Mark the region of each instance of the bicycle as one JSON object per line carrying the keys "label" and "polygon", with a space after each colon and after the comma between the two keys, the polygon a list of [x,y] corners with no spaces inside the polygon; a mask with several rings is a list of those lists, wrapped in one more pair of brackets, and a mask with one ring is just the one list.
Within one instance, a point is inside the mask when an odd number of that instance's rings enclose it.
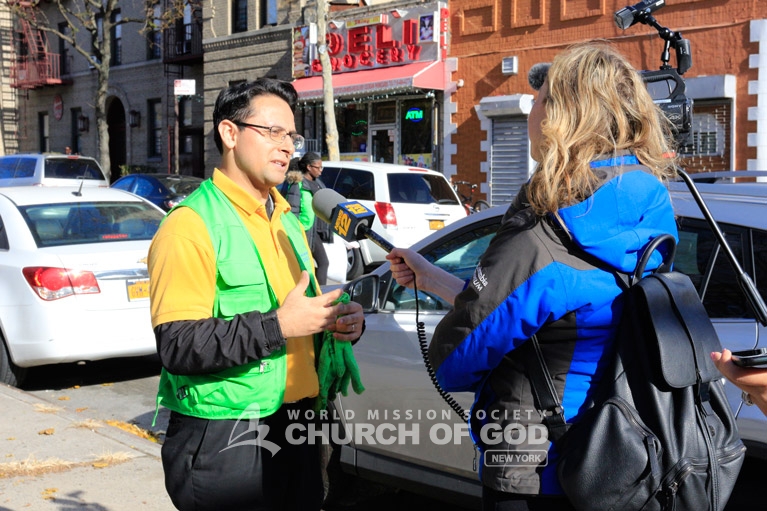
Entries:
{"label": "bicycle", "polygon": [[[451,184],[460,197],[462,203],[468,214],[476,213],[490,208],[490,205],[487,201],[480,199],[476,201],[473,200],[474,191],[478,186],[477,184],[473,184],[467,181],[455,181]],[[459,190],[459,185],[464,185],[469,187],[470,191],[468,196],[463,194]]]}

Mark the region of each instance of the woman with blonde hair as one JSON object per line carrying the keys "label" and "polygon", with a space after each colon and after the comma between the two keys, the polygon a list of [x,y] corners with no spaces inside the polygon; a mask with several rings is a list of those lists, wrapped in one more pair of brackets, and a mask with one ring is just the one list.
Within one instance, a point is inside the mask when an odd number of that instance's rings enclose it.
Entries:
{"label": "woman with blonde hair", "polygon": [[[571,47],[548,64],[534,66],[528,78],[538,94],[528,120],[531,156],[539,163],[527,186],[515,199],[468,283],[434,266],[412,250],[394,249],[389,256],[394,277],[400,284],[435,293],[455,305],[437,327],[428,353],[440,384],[448,391],[473,391],[476,395],[470,418],[471,434],[482,455],[480,467],[484,510],[572,510],[556,478],[557,450],[547,439],[540,409],[533,395],[526,367],[536,361],[530,337],[536,334],[569,423],[578,422],[601,375],[600,361],[613,343],[622,305],[622,280],[635,269],[638,259],[651,239],[666,233],[678,236],[670,200],[664,181],[674,176],[672,138],[668,123],[647,92],[641,77],[622,55],[605,42],[591,42]],[[655,253],[647,267],[654,270],[661,262],[661,256]]]}

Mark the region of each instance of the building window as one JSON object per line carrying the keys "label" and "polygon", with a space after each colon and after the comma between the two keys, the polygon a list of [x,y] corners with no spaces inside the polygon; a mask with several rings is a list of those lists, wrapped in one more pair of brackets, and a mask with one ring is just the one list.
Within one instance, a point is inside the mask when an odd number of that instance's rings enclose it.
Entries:
{"label": "building window", "polygon": [[[103,40],[103,18],[100,14],[96,16],[97,33],[96,37],[91,39],[91,52],[95,61],[99,64],[101,63],[101,55],[100,50],[97,43]],[[93,65],[89,63],[91,68],[93,68]]]}
{"label": "building window", "polygon": [[120,24],[121,20],[121,12],[118,10],[112,13],[112,23],[114,23],[111,32],[111,65],[122,65],[122,25]]}
{"label": "building window", "polygon": [[[68,44],[62,37],[59,37],[59,42],[58,49],[60,61],[60,71],[61,75],[71,74],[69,49]],[[69,23],[63,22],[58,24],[58,30],[60,34],[67,36],[70,34],[70,28]]]}
{"label": "building window", "polygon": [[248,30],[248,26],[247,0],[232,0],[232,33],[244,32]]}
{"label": "building window", "polygon": [[162,127],[161,104],[161,99],[153,99],[148,101],[148,157],[153,158],[159,158],[162,154]]}
{"label": "building window", "polygon": [[180,154],[190,155],[193,151],[193,136],[189,135],[184,135],[181,139],[179,146],[179,150]]}
{"label": "building window", "polygon": [[339,144],[339,151],[342,153],[367,153],[368,124],[368,104],[350,104],[336,108],[336,117],[338,130]]}
{"label": "building window", "polygon": [[425,162],[430,159],[432,151],[432,101],[428,98],[402,101],[400,112],[402,133],[401,140],[401,151],[403,163],[409,165],[426,166]]}
{"label": "building window", "polygon": [[191,126],[192,122],[192,100],[188,98],[181,98],[179,101],[179,125],[183,127]]}
{"label": "building window", "polygon": [[38,113],[39,146],[39,151],[42,153],[46,152],[50,152],[49,127],[49,117],[47,112]]}
{"label": "building window", "polygon": [[690,173],[731,170],[732,166],[730,154],[731,140],[731,118],[732,106],[730,100],[714,100],[710,101],[696,100],[693,109],[692,129],[688,143],[679,148],[682,166]]}
{"label": "building window", "polygon": [[161,7],[159,3],[155,3],[152,8],[153,10],[153,22],[154,26],[153,29],[148,32],[147,39],[147,60],[154,60],[162,58],[162,30],[159,28],[162,22],[161,17]]}
{"label": "building window", "polygon": [[26,62],[26,57],[30,56],[29,55],[29,47],[27,42],[26,35],[22,32],[15,32],[15,41],[17,49],[17,62]]}
{"label": "building window", "polygon": [[74,154],[82,154],[82,136],[80,131],[78,128],[78,120],[82,113],[81,108],[73,108],[69,111],[71,112],[70,131],[70,146]]}

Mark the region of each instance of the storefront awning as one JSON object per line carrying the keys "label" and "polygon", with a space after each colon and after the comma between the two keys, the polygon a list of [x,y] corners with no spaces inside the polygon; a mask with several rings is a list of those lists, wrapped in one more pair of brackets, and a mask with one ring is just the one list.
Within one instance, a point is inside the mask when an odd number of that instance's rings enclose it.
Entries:
{"label": "storefront awning", "polygon": [[[385,67],[361,71],[333,74],[333,93],[335,97],[354,96],[416,88],[438,90],[444,90],[446,86],[446,81],[443,61],[421,62],[397,66]],[[323,98],[323,84],[321,75],[312,77],[298,79],[292,82],[301,100],[311,100]]]}

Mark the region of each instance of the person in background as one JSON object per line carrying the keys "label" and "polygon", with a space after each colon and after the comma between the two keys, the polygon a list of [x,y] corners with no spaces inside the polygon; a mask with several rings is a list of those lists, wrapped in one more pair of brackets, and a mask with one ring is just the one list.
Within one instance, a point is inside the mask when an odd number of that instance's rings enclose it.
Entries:
{"label": "person in background", "polygon": [[148,261],[152,323],[162,366],[157,403],[171,410],[162,456],[166,488],[174,505],[182,511],[226,510],[319,511],[324,495],[318,443],[292,442],[286,429],[297,424],[307,428],[312,419],[313,399],[320,391],[315,359],[315,341],[328,329],[338,341],[356,341],[362,332],[364,317],[358,303],[334,304],[342,290],[322,295],[315,281],[312,262],[303,229],[275,187],[283,182],[293,152],[303,144],[303,138],[295,132],[294,114],[297,95],[290,83],[263,78],[222,89],[213,110],[214,138],[222,159],[210,178],[165,217],[150,246]]}
{"label": "person in background", "polygon": [[[468,283],[437,267],[413,250],[396,248],[388,255],[393,276],[399,284],[436,294],[454,305],[437,326],[428,353],[439,382],[446,391],[472,391],[476,395],[469,424],[482,455],[480,477],[483,487],[484,511],[573,510],[557,481],[557,447],[535,436],[543,422],[525,367],[537,361],[530,337],[536,334],[569,423],[576,423],[600,377],[600,362],[613,343],[622,305],[619,274],[632,274],[645,247],[656,235],[677,233],[673,209],[664,182],[675,175],[675,160],[665,157],[671,150],[673,138],[668,122],[649,96],[641,76],[620,53],[603,41],[575,45],[557,56],[551,65],[534,66],[529,75],[531,85],[538,93],[528,121],[531,157],[538,162],[534,174],[512,204]],[[484,464],[486,451],[503,452],[507,459],[533,458],[548,447],[548,455],[544,461],[526,463]],[[514,435],[481,435],[490,425],[496,431],[522,431]],[[648,264],[648,271],[661,264],[659,253]]]}
{"label": "person in background", "polygon": [[715,352],[711,353],[711,358],[720,372],[732,383],[743,391],[743,400],[746,405],[756,405],[763,414],[767,415],[767,369],[748,368],[736,366],[732,360],[732,351],[723,348],[722,352]]}
{"label": "person in background", "polygon": [[327,223],[317,218],[312,207],[312,202],[314,194],[325,186],[320,177],[322,173],[322,161],[318,153],[308,152],[296,162],[297,169],[289,171],[286,175],[285,188],[286,188],[285,197],[290,205],[293,213],[297,215],[306,233],[307,239],[316,263],[316,276],[320,285],[326,285],[329,265],[329,260],[322,242],[332,242],[332,231]]}

